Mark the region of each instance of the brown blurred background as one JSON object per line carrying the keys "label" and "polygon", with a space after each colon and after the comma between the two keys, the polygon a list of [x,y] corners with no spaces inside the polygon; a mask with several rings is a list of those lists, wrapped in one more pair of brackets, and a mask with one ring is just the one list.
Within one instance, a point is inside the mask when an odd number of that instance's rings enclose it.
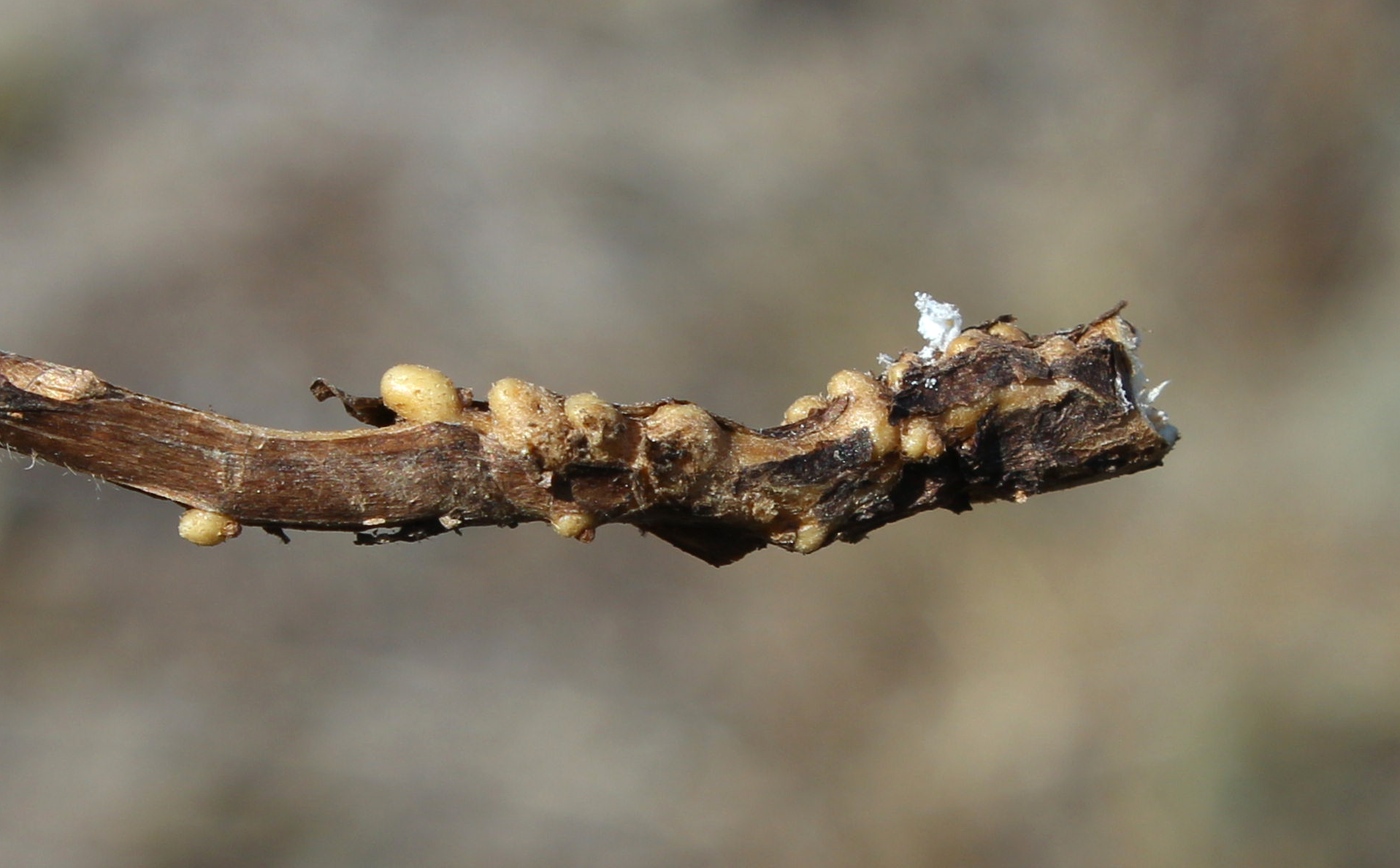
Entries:
{"label": "brown blurred background", "polygon": [[630,402],[677,395],[753,425],[774,424],[791,398],[820,389],[832,373],[917,344],[913,291],[958,303],[972,322],[1012,312],[1033,332],[1073,326],[1128,298],[1150,376],[1174,380],[1160,401],[1185,436],[1162,470],[1030,501],[920,517],[806,558],[770,550],[718,571],[626,528],[605,528],[591,547],[558,538],[543,524],[366,550],[342,535],[297,534],[289,547],[257,532],[210,551],[176,538],[178,508],[17,457],[0,461],[0,865],[77,866],[1381,866],[1400,864],[1400,606],[1396,493],[1400,480],[1400,185],[1400,5],[1382,0],[1101,1],[609,0],[602,2],[0,0],[0,348],[93,369],[118,384],[270,426],[309,428],[352,424],[305,389],[317,375],[363,395],[398,361],[435,365],[481,392],[503,375]]}

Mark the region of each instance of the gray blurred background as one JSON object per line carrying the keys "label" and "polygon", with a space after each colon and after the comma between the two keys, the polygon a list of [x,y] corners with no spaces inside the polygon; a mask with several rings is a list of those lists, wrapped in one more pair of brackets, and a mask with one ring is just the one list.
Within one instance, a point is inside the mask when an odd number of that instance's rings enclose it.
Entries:
{"label": "gray blurred background", "polygon": [[1383,866],[1400,864],[1400,602],[1396,494],[1400,481],[1400,185],[1400,5],[1384,0],[1056,0],[603,0],[599,2],[0,0],[0,348],[93,369],[115,383],[264,425],[337,429],[354,423],[305,389],[316,376],[365,395],[393,362],[436,365],[479,393],[503,375],[625,402],[680,396],[755,426],[775,424],[790,399],[821,389],[831,373],[916,344],[914,291],[960,304],[971,322],[1013,312],[1031,332],[1075,326],[1123,299],[1144,336],[1142,355],[1184,440],[1159,471],[1015,504],[918,517],[806,558],[770,550],[718,571],[627,528],[606,528],[586,547],[536,525],[366,550],[343,535],[296,534],[288,547],[257,531],[210,551],[176,537],[178,508],[17,457],[0,461],[0,864],[7,866]]}

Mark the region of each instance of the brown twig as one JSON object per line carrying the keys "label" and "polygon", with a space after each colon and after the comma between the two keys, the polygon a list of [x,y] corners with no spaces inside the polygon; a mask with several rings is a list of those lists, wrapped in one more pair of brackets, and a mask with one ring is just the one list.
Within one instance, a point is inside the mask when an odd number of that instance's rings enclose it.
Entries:
{"label": "brown twig", "polygon": [[613,406],[588,393],[567,398],[518,380],[501,380],[481,402],[434,371],[402,365],[386,375],[383,398],[354,398],[320,381],[312,386],[318,398],[338,397],[354,418],[377,427],[335,432],[289,432],[258,427],[115,387],[91,372],[0,352],[0,440],[10,449],[193,508],[181,522],[182,534],[199,543],[219,542],[249,524],[285,537],[283,529],[357,531],[359,543],[414,540],[466,526],[548,521],[563,535],[589,541],[602,523],[631,523],[714,565],[728,564],[767,544],[807,553],[836,540],[855,542],[882,525],[930,509],[967,510],[973,503],[1028,496],[1158,466],[1176,440],[1176,432],[1141,393],[1133,327],[1119,316],[1121,305],[1085,327],[1030,338],[1006,317],[968,330],[940,355],[904,353],[880,375],[841,371],[823,395],[801,399],[781,427],[753,430],[682,401]]}

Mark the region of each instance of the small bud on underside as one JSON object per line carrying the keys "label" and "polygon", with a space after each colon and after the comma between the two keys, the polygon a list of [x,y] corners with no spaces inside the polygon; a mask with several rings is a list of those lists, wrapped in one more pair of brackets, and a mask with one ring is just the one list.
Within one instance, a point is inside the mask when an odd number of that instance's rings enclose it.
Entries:
{"label": "small bud on underside", "polygon": [[199,546],[215,546],[241,534],[241,526],[237,520],[221,513],[195,508],[191,508],[181,515],[178,527],[179,536]]}

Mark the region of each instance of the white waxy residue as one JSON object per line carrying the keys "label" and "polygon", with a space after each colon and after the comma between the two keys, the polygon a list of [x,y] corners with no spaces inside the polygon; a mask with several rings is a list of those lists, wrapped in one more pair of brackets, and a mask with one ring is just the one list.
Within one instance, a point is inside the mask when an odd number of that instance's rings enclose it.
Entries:
{"label": "white waxy residue", "polygon": [[915,293],[915,304],[920,313],[918,328],[920,334],[928,343],[919,353],[920,357],[931,360],[942,354],[951,342],[960,334],[962,326],[962,316],[960,311],[955,305],[937,301],[926,293]]}

